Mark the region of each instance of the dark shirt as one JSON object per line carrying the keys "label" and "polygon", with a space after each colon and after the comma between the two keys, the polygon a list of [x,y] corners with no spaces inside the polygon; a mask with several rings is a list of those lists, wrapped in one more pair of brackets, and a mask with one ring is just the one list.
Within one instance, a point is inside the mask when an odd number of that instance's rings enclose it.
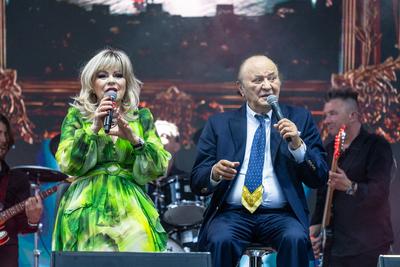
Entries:
{"label": "dark shirt", "polygon": [[[5,244],[0,247],[0,258],[1,266],[14,267],[18,267],[18,233],[28,233],[33,232],[37,229],[29,226],[27,222],[27,218],[25,212],[20,213],[7,221],[3,230],[7,231],[10,240]],[[4,206],[3,211],[30,197],[30,184],[26,176],[17,176],[9,174],[9,168],[6,163],[3,161],[0,163],[2,167],[0,174],[0,183],[7,173],[8,175],[8,185],[5,199],[3,203]]]}
{"label": "dark shirt", "polygon": [[[378,248],[393,241],[393,235],[390,217],[389,194],[391,168],[393,163],[392,152],[390,145],[385,139],[375,134],[370,134],[362,127],[359,134],[339,158],[338,165],[346,174],[350,180],[358,183],[358,188],[355,195],[351,196],[342,191],[334,191],[333,202],[333,216],[332,221],[333,237],[333,241],[331,254],[337,256],[347,256],[361,254]],[[318,190],[317,197],[317,203],[311,224],[320,224],[322,220],[326,191],[326,187]],[[326,146],[329,162],[331,162],[334,148],[332,141]]]}

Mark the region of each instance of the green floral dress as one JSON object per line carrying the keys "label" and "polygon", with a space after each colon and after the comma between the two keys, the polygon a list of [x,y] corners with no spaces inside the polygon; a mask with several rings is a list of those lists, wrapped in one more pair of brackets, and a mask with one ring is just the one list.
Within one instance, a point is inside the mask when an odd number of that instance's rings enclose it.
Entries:
{"label": "green floral dress", "polygon": [[151,112],[147,108],[136,111],[137,119],[129,123],[135,133],[145,141],[144,147],[136,150],[129,141],[119,138],[114,143],[110,136],[106,135],[103,129],[96,135],[90,130],[91,124],[83,118],[78,109],[71,107],[63,123],[60,143],[56,156],[61,171],[76,178],[64,195],[60,203],[53,233],[52,250],[57,251],[160,251],[165,249],[168,237],[160,222],[158,213],[152,201],[144,192],[144,185],[148,182],[165,173],[170,155],[163,147],[156,133]]}

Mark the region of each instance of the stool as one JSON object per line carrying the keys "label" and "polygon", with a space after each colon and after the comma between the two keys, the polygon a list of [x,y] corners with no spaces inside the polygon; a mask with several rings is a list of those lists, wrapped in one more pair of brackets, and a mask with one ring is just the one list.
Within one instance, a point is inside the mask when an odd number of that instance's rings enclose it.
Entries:
{"label": "stool", "polygon": [[249,267],[261,267],[262,265],[262,257],[269,254],[274,253],[275,251],[272,247],[264,245],[257,243],[250,243],[246,248],[244,255],[247,255],[249,258]]}

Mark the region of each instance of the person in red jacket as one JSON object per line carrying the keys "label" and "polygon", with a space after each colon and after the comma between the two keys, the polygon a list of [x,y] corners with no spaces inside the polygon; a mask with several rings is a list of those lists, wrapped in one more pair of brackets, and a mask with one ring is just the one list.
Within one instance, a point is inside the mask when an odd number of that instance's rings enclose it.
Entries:
{"label": "person in red jacket", "polygon": [[14,267],[18,267],[18,234],[23,233],[31,233],[37,231],[37,227],[43,210],[43,206],[40,196],[30,197],[30,184],[26,176],[16,176],[9,172],[9,166],[5,163],[5,158],[14,141],[8,119],[4,115],[0,114],[0,209],[5,210],[25,200],[25,213],[18,214],[7,221],[2,226],[0,238],[3,238],[0,242],[8,239],[3,237],[6,233],[9,239],[9,240],[0,246],[0,258],[1,266]]}

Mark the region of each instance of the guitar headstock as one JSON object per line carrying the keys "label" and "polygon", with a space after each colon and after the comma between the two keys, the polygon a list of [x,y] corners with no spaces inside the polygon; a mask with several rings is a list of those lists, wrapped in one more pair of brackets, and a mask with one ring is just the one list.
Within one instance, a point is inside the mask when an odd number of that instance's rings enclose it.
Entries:
{"label": "guitar headstock", "polygon": [[335,160],[339,159],[339,158],[341,154],[344,150],[344,144],[346,136],[345,128],[347,128],[343,125],[339,130],[338,134],[335,137],[334,148],[334,152],[333,156]]}

